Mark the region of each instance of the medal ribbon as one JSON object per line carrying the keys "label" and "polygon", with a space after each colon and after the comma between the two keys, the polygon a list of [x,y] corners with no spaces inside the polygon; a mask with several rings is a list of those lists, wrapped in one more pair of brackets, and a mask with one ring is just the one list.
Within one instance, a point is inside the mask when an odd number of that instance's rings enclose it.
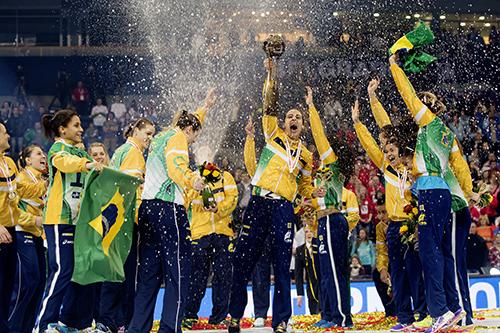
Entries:
{"label": "medal ribbon", "polygon": [[294,158],[287,138],[285,138],[285,143],[287,162],[290,173],[294,173],[293,172],[298,164],[300,158],[302,146],[301,148],[301,142],[299,139],[299,143],[296,151],[296,155]]}

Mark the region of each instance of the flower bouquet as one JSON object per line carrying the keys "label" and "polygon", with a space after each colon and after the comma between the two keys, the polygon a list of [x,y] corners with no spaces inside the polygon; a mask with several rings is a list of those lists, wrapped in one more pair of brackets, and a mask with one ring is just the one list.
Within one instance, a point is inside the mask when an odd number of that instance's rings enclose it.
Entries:
{"label": "flower bouquet", "polygon": [[425,225],[425,213],[419,212],[418,203],[416,199],[412,198],[411,202],[404,207],[404,212],[408,215],[408,219],[403,222],[400,228],[399,233],[400,234],[402,243],[408,245],[415,245],[418,239],[417,236],[418,229],[418,225]]}
{"label": "flower bouquet", "polygon": [[205,162],[199,167],[199,171],[205,185],[204,189],[201,192],[203,204],[204,208],[210,208],[216,204],[215,200],[214,195],[209,185],[210,184],[214,185],[217,182],[221,180],[222,174],[215,164],[207,162]]}
{"label": "flower bouquet", "polygon": [[479,188],[477,187],[474,188],[474,192],[478,193],[479,197],[480,195],[480,200],[475,204],[480,208],[484,208],[490,205],[493,200],[493,196],[491,194],[487,185],[483,183]]}

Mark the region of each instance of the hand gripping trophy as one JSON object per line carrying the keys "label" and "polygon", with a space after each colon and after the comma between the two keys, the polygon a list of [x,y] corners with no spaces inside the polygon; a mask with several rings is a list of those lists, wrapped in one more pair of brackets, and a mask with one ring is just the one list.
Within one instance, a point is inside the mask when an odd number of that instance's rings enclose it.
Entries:
{"label": "hand gripping trophy", "polygon": [[283,38],[279,35],[271,35],[263,42],[263,49],[267,57],[265,61],[265,65],[268,71],[263,93],[263,113],[275,113],[277,110],[278,90],[277,83],[277,60],[285,52],[285,44]]}

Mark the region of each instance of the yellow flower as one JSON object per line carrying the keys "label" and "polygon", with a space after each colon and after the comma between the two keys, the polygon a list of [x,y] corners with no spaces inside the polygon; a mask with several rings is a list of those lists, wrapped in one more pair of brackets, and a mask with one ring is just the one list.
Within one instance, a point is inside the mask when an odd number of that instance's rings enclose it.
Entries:
{"label": "yellow flower", "polygon": [[408,216],[412,221],[414,217],[414,214],[413,213],[409,213]]}
{"label": "yellow flower", "polygon": [[414,207],[412,210],[412,213],[415,215],[417,215],[419,211],[418,208]]}
{"label": "yellow flower", "polygon": [[214,170],[212,174],[215,178],[219,177],[220,176],[220,172],[216,170]]}
{"label": "yellow flower", "polygon": [[400,227],[399,233],[402,234],[406,233],[408,230],[408,226],[404,225]]}
{"label": "yellow flower", "polygon": [[210,173],[210,171],[206,169],[204,170],[203,171],[202,176],[205,177],[209,175]]}

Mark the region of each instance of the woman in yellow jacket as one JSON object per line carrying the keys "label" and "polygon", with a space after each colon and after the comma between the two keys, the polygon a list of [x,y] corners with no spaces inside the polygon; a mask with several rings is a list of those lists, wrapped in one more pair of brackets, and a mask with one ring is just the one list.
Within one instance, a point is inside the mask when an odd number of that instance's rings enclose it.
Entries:
{"label": "woman in yellow jacket", "polygon": [[[228,327],[229,333],[240,333],[240,320],[243,316],[247,300],[247,284],[262,250],[262,244],[269,233],[272,246],[272,257],[275,276],[275,287],[272,326],[275,332],[284,332],[287,328],[288,321],[291,315],[290,266],[293,237],[294,211],[292,203],[298,193],[307,198],[321,194],[314,189],[311,176],[312,164],[312,155],[303,144],[300,138],[304,126],[302,114],[298,109],[290,109],[286,114],[283,128],[278,127],[276,101],[271,102],[264,100],[262,121],[266,145],[261,153],[255,174],[252,180],[253,192],[243,220],[243,229],[239,236],[234,255],[234,267],[230,306],[231,321]],[[265,83],[264,96],[277,96],[276,68],[269,58],[265,64],[269,79]]]}
{"label": "woman in yellow jacket", "polygon": [[[46,279],[46,265],[45,250],[43,243],[42,211],[44,204],[43,198],[44,194],[37,198],[20,198],[19,205],[21,211],[16,230],[18,261],[17,295],[13,301],[11,313],[9,319],[9,326],[12,332],[23,332],[28,333],[32,331],[43,296]],[[36,185],[45,183],[43,177],[47,161],[46,156],[40,147],[36,145],[32,145],[23,149],[19,158],[19,164],[22,170],[19,174],[18,181]]]}
{"label": "woman in yellow jacket", "polygon": [[236,207],[238,200],[238,190],[233,177],[229,172],[224,171],[221,180],[213,184],[209,184],[215,199],[215,205],[208,209],[204,208],[202,196],[196,193],[196,197],[192,199],[188,213],[191,226],[192,254],[191,270],[188,294],[186,305],[185,322],[188,327],[197,320],[197,316],[206,287],[211,267],[214,273],[212,281],[212,313],[209,319],[209,324],[218,325],[227,317],[229,302],[229,290],[231,286],[232,267],[231,262],[233,231],[231,227],[232,219],[232,213]]}
{"label": "woman in yellow jacket", "polygon": [[[99,321],[96,326],[104,330],[108,329],[113,332],[117,331],[121,327],[127,328],[133,315],[138,253],[137,244],[138,241],[137,214],[136,215],[136,225],[134,225],[131,249],[124,266],[125,276],[125,281],[116,283],[110,282],[104,282],[101,288],[100,298]],[[148,147],[155,133],[155,128],[154,123],[145,118],[139,118],[128,126],[124,132],[125,143],[116,149],[111,159],[110,166],[111,167],[138,178],[144,179],[146,164],[144,157],[144,152]],[[137,190],[136,211],[137,213],[141,202],[142,189],[142,185]]]}
{"label": "woman in yellow jacket", "polygon": [[[394,133],[399,133],[398,137],[392,136],[385,137],[384,151],[380,149],[369,131],[359,120],[359,109],[353,109],[352,116],[356,133],[363,147],[372,161],[384,173],[385,187],[385,202],[388,215],[387,242],[391,271],[391,277],[398,322],[391,330],[398,331],[408,329],[414,322],[414,311],[419,313],[419,321],[427,317],[427,310],[422,273],[422,266],[417,252],[412,246],[408,247],[402,243],[399,230],[403,222],[408,219],[408,215],[404,212],[404,208],[411,200],[411,176],[404,160],[412,156],[416,138],[416,130],[404,131],[402,126],[409,126],[403,123]],[[368,88],[371,108],[377,122],[381,128],[392,124],[374,94],[374,87],[376,80],[372,80]],[[407,142],[402,141],[402,137],[406,138]],[[405,137],[400,133],[405,132]]]}
{"label": "woman in yellow jacket", "polygon": [[[44,229],[46,236],[48,248],[48,279],[43,301],[38,317],[36,331],[43,332],[49,327],[64,332],[76,329],[84,329],[91,326],[92,322],[93,295],[94,291],[93,286],[84,286],[71,282],[74,264],[73,248],[77,217],[85,178],[83,174],[94,168],[99,171],[103,168],[101,163],[93,161],[86,151],[76,148],[75,144],[81,142],[83,130],[77,113],[72,110],[60,110],[52,115],[45,115],[42,119],[44,129],[46,136],[55,140],[48,154],[49,186],[46,203],[44,210]],[[59,324],[60,321],[66,325]]]}
{"label": "woman in yellow jacket", "polygon": [[14,227],[18,224],[21,212],[18,206],[20,197],[32,199],[42,196],[46,191],[46,187],[45,183],[34,184],[19,182],[18,178],[19,174],[16,164],[11,158],[4,154],[10,148],[9,141],[10,137],[4,124],[0,122],[0,268],[0,332],[9,332],[8,324],[9,308],[11,300],[16,272],[17,256],[17,239]]}

